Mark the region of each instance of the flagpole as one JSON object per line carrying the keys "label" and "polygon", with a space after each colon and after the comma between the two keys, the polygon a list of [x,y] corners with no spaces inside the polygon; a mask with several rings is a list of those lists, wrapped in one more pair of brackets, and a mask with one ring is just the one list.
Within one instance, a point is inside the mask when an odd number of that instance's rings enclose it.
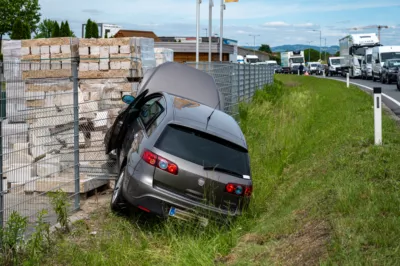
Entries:
{"label": "flagpole", "polygon": [[214,5],[213,0],[209,0],[209,62],[213,61],[212,60],[212,51],[211,47],[212,41],[212,9]]}
{"label": "flagpole", "polygon": [[201,0],[196,0],[197,4],[196,2],[196,62],[199,62],[199,43],[200,25],[200,8]]}
{"label": "flagpole", "polygon": [[224,0],[221,0],[221,4],[220,19],[220,62],[222,62],[223,56],[222,58],[223,41],[223,14],[225,7]]}

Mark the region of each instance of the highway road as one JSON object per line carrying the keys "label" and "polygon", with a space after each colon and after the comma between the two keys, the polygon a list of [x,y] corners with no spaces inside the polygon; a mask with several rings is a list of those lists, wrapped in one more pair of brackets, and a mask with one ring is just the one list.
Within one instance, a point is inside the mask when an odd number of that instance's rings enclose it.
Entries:
{"label": "highway road", "polygon": [[[350,83],[358,86],[363,90],[372,93],[373,88],[376,87],[380,87],[382,88],[383,98],[382,96],[383,101],[396,115],[400,117],[400,92],[397,88],[396,84],[383,84],[379,82],[378,81],[374,82],[371,80],[354,79],[350,79]],[[338,77],[333,77],[329,79],[333,79],[338,80],[345,82],[346,82],[346,78]]]}

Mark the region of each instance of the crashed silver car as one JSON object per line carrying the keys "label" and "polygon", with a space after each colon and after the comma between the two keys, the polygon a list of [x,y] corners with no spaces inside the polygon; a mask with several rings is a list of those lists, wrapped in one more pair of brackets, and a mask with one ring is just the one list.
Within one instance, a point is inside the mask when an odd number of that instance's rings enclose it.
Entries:
{"label": "crashed silver car", "polygon": [[146,73],[141,83],[137,97],[124,96],[122,100],[129,105],[119,115],[105,137],[106,153],[114,152],[117,156],[117,164],[120,170],[111,201],[112,210],[118,212],[125,209],[126,205],[131,205],[145,212],[152,213],[162,217],[204,218],[210,215],[216,217],[238,216],[248,206],[252,192],[252,183],[249,156],[246,142],[243,134],[235,119],[223,112],[223,100],[212,77],[205,73],[192,67],[177,63],[166,63]]}

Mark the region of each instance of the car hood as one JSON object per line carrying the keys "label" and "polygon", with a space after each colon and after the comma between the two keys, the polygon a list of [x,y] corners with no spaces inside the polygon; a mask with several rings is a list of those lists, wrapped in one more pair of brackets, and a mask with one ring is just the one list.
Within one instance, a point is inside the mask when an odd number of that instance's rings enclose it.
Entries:
{"label": "car hood", "polygon": [[147,89],[149,90],[149,94],[157,92],[165,92],[171,94],[180,96],[184,98],[192,100],[216,109],[223,110],[224,104],[223,97],[219,90],[212,76],[191,66],[172,62],[169,62],[162,64],[155,68],[147,71],[144,75],[138,90],[138,94]]}

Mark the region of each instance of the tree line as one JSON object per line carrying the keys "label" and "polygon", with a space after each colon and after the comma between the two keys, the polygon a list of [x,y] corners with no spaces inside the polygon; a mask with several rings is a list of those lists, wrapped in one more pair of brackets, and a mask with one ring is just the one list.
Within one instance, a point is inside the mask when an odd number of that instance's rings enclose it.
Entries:
{"label": "tree line", "polygon": [[[273,53],[269,45],[267,44],[262,44],[258,50],[269,54],[270,56],[270,60],[275,60],[279,64],[281,63],[280,54],[281,53]],[[304,52],[305,61],[315,62],[319,60],[320,58],[320,52],[314,49],[305,49]],[[327,59],[332,56],[339,56],[340,53],[338,52],[334,55],[331,54],[325,51],[321,51],[321,58],[322,60]]]}

